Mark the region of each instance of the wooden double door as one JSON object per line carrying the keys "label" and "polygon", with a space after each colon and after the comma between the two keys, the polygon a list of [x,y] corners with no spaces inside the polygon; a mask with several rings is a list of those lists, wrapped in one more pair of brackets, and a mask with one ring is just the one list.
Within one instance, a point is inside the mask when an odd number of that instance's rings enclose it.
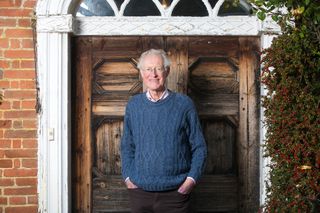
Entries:
{"label": "wooden double door", "polygon": [[142,37],[77,37],[73,38],[72,107],[72,194],[73,212],[129,212],[127,191],[121,177],[120,141],[123,131],[123,120],[126,103],[131,96],[144,91],[144,87],[137,66],[137,60],[142,52],[151,48],[161,48],[167,52],[171,60],[171,71],[167,81],[167,87],[171,90],[187,94],[192,98],[197,108],[208,148],[208,157],[205,173],[192,194],[192,202],[196,212],[256,212],[259,204],[259,112],[258,108],[259,88],[257,83],[259,40],[255,37]]}

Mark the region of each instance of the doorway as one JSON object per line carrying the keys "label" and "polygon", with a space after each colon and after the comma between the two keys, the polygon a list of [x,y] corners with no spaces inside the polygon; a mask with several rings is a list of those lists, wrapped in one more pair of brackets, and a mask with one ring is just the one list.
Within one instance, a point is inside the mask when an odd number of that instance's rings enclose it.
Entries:
{"label": "doorway", "polygon": [[130,97],[145,90],[136,67],[137,61],[141,53],[150,48],[160,48],[166,51],[172,62],[167,82],[167,86],[170,90],[187,94],[193,99],[199,114],[208,148],[208,157],[205,173],[192,194],[192,199],[196,212],[245,212],[257,210],[259,203],[259,109],[257,105],[259,96],[257,78],[259,41],[259,37],[223,37],[185,36],[177,37],[161,36],[147,37],[141,36],[133,37],[77,37],[73,38],[72,87],[72,167],[72,180],[73,212],[129,212],[127,192],[121,178],[120,167],[121,163],[119,147],[122,133],[122,126],[125,107],[127,102]]}

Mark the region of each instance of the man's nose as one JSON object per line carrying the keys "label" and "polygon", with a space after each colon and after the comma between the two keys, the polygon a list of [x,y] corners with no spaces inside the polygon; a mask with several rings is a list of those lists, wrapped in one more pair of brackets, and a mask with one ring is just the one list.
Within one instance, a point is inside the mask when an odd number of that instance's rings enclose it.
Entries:
{"label": "man's nose", "polygon": [[157,68],[153,68],[151,73],[152,73],[153,76],[157,76],[158,74],[157,70],[155,69]]}

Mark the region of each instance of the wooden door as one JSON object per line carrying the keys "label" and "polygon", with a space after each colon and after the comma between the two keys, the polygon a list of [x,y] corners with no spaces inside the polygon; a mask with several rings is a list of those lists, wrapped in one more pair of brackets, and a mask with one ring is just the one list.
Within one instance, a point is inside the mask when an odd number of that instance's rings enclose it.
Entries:
{"label": "wooden door", "polygon": [[208,147],[208,158],[205,173],[192,194],[192,199],[196,212],[249,212],[257,210],[259,203],[259,145],[258,106],[258,88],[256,84],[258,39],[253,37],[162,37],[79,37],[74,39],[73,84],[73,129],[72,148],[73,170],[72,174],[73,186],[73,211],[78,212],[129,212],[127,191],[121,178],[120,167],[121,163],[119,147],[120,143],[125,105],[130,97],[144,90],[137,67],[137,60],[142,52],[150,48],[161,48],[166,50],[172,61],[171,70],[167,83],[169,89],[187,94],[193,99],[197,107]]}

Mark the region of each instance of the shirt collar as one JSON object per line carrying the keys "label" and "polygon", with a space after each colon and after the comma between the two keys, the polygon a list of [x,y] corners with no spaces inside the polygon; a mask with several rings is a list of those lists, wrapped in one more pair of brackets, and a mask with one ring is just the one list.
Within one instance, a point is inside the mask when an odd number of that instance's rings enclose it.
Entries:
{"label": "shirt collar", "polygon": [[165,99],[167,96],[168,98],[169,92],[169,90],[167,89],[165,89],[161,96],[158,100],[156,100],[153,98],[152,97],[149,90],[147,90],[146,95],[148,99],[149,100],[153,102],[158,102]]}

